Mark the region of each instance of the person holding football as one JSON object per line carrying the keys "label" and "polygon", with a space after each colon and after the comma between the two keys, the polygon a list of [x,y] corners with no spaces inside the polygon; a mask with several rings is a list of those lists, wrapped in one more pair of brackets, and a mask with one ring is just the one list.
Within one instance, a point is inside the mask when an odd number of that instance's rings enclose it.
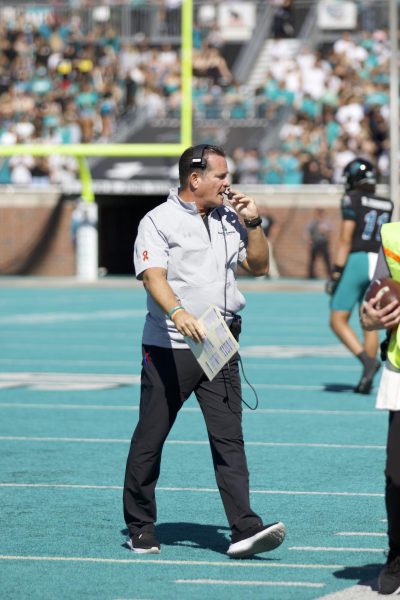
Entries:
{"label": "person holding football", "polygon": [[[378,586],[380,594],[389,595],[396,593],[400,588],[400,331],[398,326],[400,322],[400,295],[393,293],[391,302],[380,308],[379,295],[363,302],[360,313],[361,324],[365,330],[370,331],[381,329],[386,329],[387,333],[386,339],[381,346],[383,358],[385,362],[377,396],[376,408],[389,411],[389,417],[386,454],[385,479],[385,498],[388,528],[387,530],[389,550],[386,563],[379,575]],[[390,277],[395,281],[400,282],[400,222],[383,225],[381,233],[382,243],[374,276],[374,280]]]}
{"label": "person holding football", "polygon": [[393,210],[392,200],[376,196],[376,173],[372,163],[362,158],[356,158],[348,163],[344,169],[345,191],[341,201],[342,220],[339,237],[339,241],[331,274],[326,286],[326,292],[332,296],[331,301],[330,327],[343,344],[358,358],[362,366],[361,377],[354,391],[361,394],[370,394],[374,377],[380,367],[380,361],[376,358],[378,347],[378,336],[376,330],[364,331],[362,342],[349,323],[354,307],[361,303],[375,268],[381,239],[380,234],[381,226],[390,221]]}

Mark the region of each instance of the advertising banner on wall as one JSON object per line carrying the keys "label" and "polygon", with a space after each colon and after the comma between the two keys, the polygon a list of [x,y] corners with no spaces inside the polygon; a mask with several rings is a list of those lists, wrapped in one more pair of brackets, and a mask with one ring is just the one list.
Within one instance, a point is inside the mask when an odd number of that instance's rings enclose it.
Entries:
{"label": "advertising banner on wall", "polygon": [[345,30],[355,29],[357,25],[358,10],[355,2],[336,0],[321,0],[318,5],[317,19],[318,27],[321,29],[332,30],[341,29],[339,30],[347,29]]}
{"label": "advertising banner on wall", "polygon": [[213,4],[205,4],[200,6],[198,16],[199,20],[202,24],[213,23],[217,24],[219,33],[222,39],[226,41],[241,41],[250,39],[254,30],[256,23],[256,7],[254,2],[240,2],[231,1],[224,2],[217,6]]}

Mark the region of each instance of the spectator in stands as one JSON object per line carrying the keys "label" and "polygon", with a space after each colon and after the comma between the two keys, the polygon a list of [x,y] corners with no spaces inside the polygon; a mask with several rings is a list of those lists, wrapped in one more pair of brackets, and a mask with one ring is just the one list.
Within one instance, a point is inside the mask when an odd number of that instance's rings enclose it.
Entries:
{"label": "spectator in stands", "polygon": [[340,105],[336,112],[336,118],[344,131],[350,135],[354,134],[358,131],[360,123],[364,117],[365,113],[364,114],[363,100],[362,95],[352,93],[347,97],[343,95],[340,101]]}
{"label": "spectator in stands", "polygon": [[294,153],[282,152],[279,159],[280,164],[283,170],[282,184],[291,184],[298,185],[302,183],[302,172],[301,165],[298,152]]}
{"label": "spectator in stands", "polygon": [[280,155],[277,149],[272,149],[267,152],[267,154],[262,161],[261,180],[262,183],[273,185],[283,183],[284,171],[282,164],[280,162]]}
{"label": "spectator in stands", "polygon": [[37,157],[31,169],[32,183],[34,185],[40,185],[45,186],[50,183],[50,173],[49,162],[47,157]]}
{"label": "spectator in stands", "polygon": [[348,31],[343,31],[339,39],[334,42],[333,47],[333,51],[338,55],[343,55],[347,59],[348,56],[354,48],[354,43],[352,39],[351,33]]}
{"label": "spectator in stands", "polygon": [[198,96],[198,101],[196,104],[196,110],[201,117],[205,119],[218,119],[223,117],[223,101],[222,103],[223,93],[221,87],[217,85],[212,85],[211,81],[205,81],[203,78],[203,83],[201,84],[200,92]]}
{"label": "spectator in stands", "polygon": [[245,119],[251,115],[251,96],[246,86],[240,84],[234,80],[226,87],[224,97],[229,118],[236,119]]}
{"label": "spectator in stands", "polygon": [[275,11],[273,23],[273,34],[275,38],[289,38],[294,37],[294,28],[292,20],[292,0],[272,0],[272,3],[276,6]]}
{"label": "spectator in stands", "polygon": [[241,184],[254,184],[259,183],[260,179],[260,170],[261,166],[259,154],[257,148],[251,148],[243,151],[243,153],[239,161],[236,165],[236,169],[238,176],[237,182]]}
{"label": "spectator in stands", "polygon": [[331,69],[326,61],[323,61],[320,54],[315,54],[315,60],[312,66],[302,71],[302,80],[301,85],[303,94],[307,94],[316,101],[320,100],[325,90],[327,81],[331,71]]}
{"label": "spectator in stands", "polygon": [[240,175],[241,177],[240,166],[241,162],[245,154],[244,148],[240,146],[236,146],[233,151],[232,156],[232,165],[230,169],[232,181],[233,184],[240,182]]}
{"label": "spectator in stands", "polygon": [[326,183],[329,183],[329,179],[327,182],[322,171],[320,162],[312,155],[304,153],[302,156],[301,165],[302,163],[302,179],[304,184],[320,184],[325,180]]}
{"label": "spectator in stands", "polygon": [[298,53],[295,58],[296,62],[298,65],[302,74],[306,71],[314,66],[316,60],[316,56],[310,47],[306,44],[302,45]]}
{"label": "spectator in stands", "polygon": [[116,109],[116,105],[111,91],[107,91],[103,93],[99,111],[101,119],[101,135],[98,141],[107,141],[111,138],[114,128],[114,122]]}
{"label": "spectator in stands", "polygon": [[353,151],[349,149],[348,144],[348,140],[344,136],[340,136],[334,145],[333,175],[333,183],[343,183],[343,171],[345,167],[350,161],[354,159],[356,155]]}
{"label": "spectator in stands", "polygon": [[165,116],[165,106],[164,97],[161,91],[154,85],[145,85],[141,90],[138,95],[137,101],[138,105],[145,110],[148,119],[159,118]]}
{"label": "spectator in stands", "polygon": [[323,116],[323,120],[325,132],[326,142],[329,150],[332,148],[341,133],[341,128],[339,123],[335,118],[334,112],[330,107],[324,111]]}
{"label": "spectator in stands", "polygon": [[94,136],[94,130],[96,118],[96,106],[99,99],[99,96],[97,92],[93,87],[89,80],[85,80],[82,84],[80,93],[76,96],[76,102],[78,109],[79,120],[82,133],[82,142],[89,142],[93,140]]}
{"label": "spectator in stands", "polygon": [[177,21],[176,17],[179,13],[182,2],[182,0],[152,0],[153,4],[158,5],[158,30],[160,34],[167,35],[177,35],[181,32],[175,29]]}
{"label": "spectator in stands", "polygon": [[371,107],[371,109],[367,112],[367,116],[369,124],[369,127],[372,139],[377,147],[377,155],[379,156],[387,149],[388,141],[388,130],[387,123],[383,115],[380,107]]}
{"label": "spectator in stands", "polygon": [[34,166],[35,162],[33,157],[29,155],[15,155],[10,158],[9,165],[11,183],[19,185],[28,185],[32,183],[32,170]]}
{"label": "spectator in stands", "polygon": [[193,53],[193,71],[196,76],[211,80],[212,85],[226,85],[232,81],[232,75],[225,59],[221,54],[219,49],[205,42],[201,50]]}

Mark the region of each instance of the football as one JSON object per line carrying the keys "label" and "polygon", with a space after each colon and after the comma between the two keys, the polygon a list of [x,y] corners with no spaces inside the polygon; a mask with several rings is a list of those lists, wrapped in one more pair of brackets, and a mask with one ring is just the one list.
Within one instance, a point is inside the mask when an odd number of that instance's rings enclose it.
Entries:
{"label": "football", "polygon": [[388,277],[384,278],[378,279],[372,281],[366,292],[364,299],[368,301],[373,298],[378,297],[379,299],[375,307],[379,310],[383,308],[393,301],[396,300],[400,302],[400,283]]}

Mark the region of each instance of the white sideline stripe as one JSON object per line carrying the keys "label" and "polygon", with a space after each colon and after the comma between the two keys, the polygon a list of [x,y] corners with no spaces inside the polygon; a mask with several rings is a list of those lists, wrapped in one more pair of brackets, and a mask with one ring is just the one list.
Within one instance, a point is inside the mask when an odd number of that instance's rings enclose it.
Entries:
{"label": "white sideline stripe", "polygon": [[[127,361],[121,360],[104,360],[78,359],[54,359],[46,358],[46,364],[69,365],[92,365],[96,366],[119,365],[132,367],[132,360]],[[0,364],[6,364],[17,365],[24,364],[36,364],[43,365],[43,359],[41,358],[37,359],[32,357],[26,357],[20,356],[16,358],[0,358]],[[275,368],[273,364],[270,368]]]}
{"label": "white sideline stripe", "polygon": [[49,323],[68,322],[75,321],[75,322],[108,318],[123,319],[127,318],[144,317],[145,311],[141,309],[130,309],[128,310],[100,310],[88,312],[58,312],[22,314],[17,314],[0,317],[0,324],[10,325],[13,324],[38,324]]}
{"label": "white sideline stripe", "polygon": [[[28,408],[41,409],[58,410],[56,409],[65,410],[92,410],[96,411],[98,410],[111,411],[138,411],[140,406],[130,406],[94,405],[65,404],[56,404],[34,403],[0,403],[0,408]],[[200,409],[190,409],[193,410],[200,411]],[[180,409],[184,411],[188,409]]]}
{"label": "white sideline stripe", "polygon": [[[253,363],[254,357],[246,357],[246,368],[257,370],[264,370],[267,366],[274,370],[283,370],[286,372],[289,370],[299,370],[304,371],[305,365],[292,364],[292,362],[281,364],[274,364],[277,360],[273,357],[264,357],[264,363]],[[329,372],[334,371],[341,372],[345,371],[360,372],[360,367],[346,364],[341,365],[335,364],[331,365],[325,362],[325,364],[317,363],[311,363],[307,362],[307,369],[311,370],[316,369],[322,370],[329,369]],[[19,350],[21,352],[25,351],[28,349],[34,349],[36,352],[41,349],[49,350],[51,340],[46,344],[12,343],[7,343],[7,349]],[[63,348],[70,350],[104,350],[104,344],[100,343],[96,344],[83,344],[69,343],[63,342]],[[130,352],[132,348],[131,344],[127,345],[118,344],[118,348],[120,352]],[[132,365],[132,361],[123,361],[123,364],[128,364]],[[59,349],[58,342],[54,347]],[[329,357],[323,356],[322,359],[329,359]],[[334,356],[335,360],[339,357]],[[13,331],[13,336],[16,334]]]}
{"label": "white sideline stripe", "polygon": [[122,486],[102,485],[90,485],[68,484],[47,484],[37,483],[33,484],[31,483],[0,483],[0,487],[5,488],[39,488],[62,489],[99,489],[106,490],[104,489],[115,490],[123,490]]}
{"label": "white sideline stripe", "polygon": [[[299,346],[288,344],[284,345],[257,345],[241,346],[240,353],[242,357],[265,358],[269,357],[274,358],[299,358],[310,357],[345,358],[349,357],[349,351],[342,345],[327,345],[323,344],[308,346]],[[287,342],[291,341],[291,338],[286,338]]]}
{"label": "white sideline stripe", "polygon": [[301,551],[336,552],[360,552],[379,553],[383,553],[385,550],[385,548],[378,549],[374,548],[365,548],[361,547],[355,548],[354,547],[350,548],[346,547],[317,547],[307,546],[301,547],[294,546],[296,547],[289,547],[289,550]]}
{"label": "white sideline stripe", "polygon": [[[131,439],[107,438],[78,438],[56,437],[15,436],[0,436],[0,441],[17,441],[40,442],[83,443],[121,443],[125,444],[130,443]],[[248,441],[245,446],[276,447],[298,447],[321,448],[348,449],[363,449],[384,450],[386,446],[374,445],[338,444],[308,443],[274,442],[254,442]],[[167,440],[165,444],[172,445],[209,445],[209,442],[205,440],[198,441],[186,440]]]}
{"label": "white sideline stripe", "polygon": [[[128,405],[93,405],[45,403],[29,403],[7,402],[0,402],[0,408],[27,408],[57,410],[75,410],[133,411],[138,411],[140,406]],[[257,414],[294,414],[317,415],[350,416],[386,416],[386,412],[377,410],[371,411],[339,410],[298,409],[267,409],[257,408]],[[183,407],[179,412],[201,412],[200,407]],[[248,409],[243,409],[252,414],[254,413]],[[0,388],[2,387],[0,382]]]}
{"label": "white sideline stripe", "polygon": [[234,561],[195,561],[152,559],[141,559],[137,558],[127,559],[100,558],[92,557],[67,557],[45,556],[0,555],[0,560],[15,560],[38,561],[83,562],[129,564],[152,564],[194,566],[209,566],[237,568],[283,568],[306,569],[319,569],[328,570],[344,568],[343,565],[330,564],[326,565],[318,564],[277,563]]}
{"label": "white sideline stripe", "polygon": [[[325,369],[329,369],[329,372],[334,371],[342,372],[345,371],[349,371],[360,372],[360,367],[356,365],[357,366],[343,364],[341,365],[335,364],[331,365],[328,363],[323,364],[319,363],[311,363],[307,362],[307,364],[294,364],[291,362],[284,361],[283,364],[274,364],[269,361],[271,357],[265,357],[264,362],[262,363],[258,363],[252,362],[253,357],[247,357],[246,362],[246,369],[261,369],[265,371],[266,368],[270,368],[274,370],[284,370],[286,374],[290,370],[299,370],[304,371],[305,367],[309,370],[317,369],[321,370]],[[337,364],[337,357],[334,357]],[[326,357],[321,357],[325,359]]]}
{"label": "white sideline stripe", "polygon": [[[252,386],[258,389],[283,389],[294,390],[317,391],[324,391],[326,386],[316,385],[303,385],[297,384],[293,385],[256,383]],[[81,359],[71,360],[65,359],[59,360],[55,359],[46,359],[46,364],[77,365],[101,365],[122,364],[131,366],[131,362],[123,362],[80,360]],[[0,364],[11,364],[15,365],[20,364],[43,364],[43,359],[19,359],[0,359]],[[28,381],[20,380],[21,384],[25,383],[27,385],[42,384],[49,380],[52,384],[60,381],[54,378],[48,378],[47,372],[44,379],[40,379],[38,375],[33,381]],[[67,378],[70,383],[80,381],[74,377],[74,373],[57,375],[61,381]],[[140,383],[140,377],[138,374],[125,379],[130,383]],[[11,378],[0,375],[0,381],[4,380],[5,383],[16,382],[16,377]],[[92,377],[94,383],[100,383],[104,381],[103,376],[99,374],[96,381],[95,373]],[[114,381],[116,377],[120,378],[122,376],[110,376],[110,378],[114,377]],[[86,379],[82,382],[87,383]],[[32,376],[37,374],[29,374]],[[13,375],[19,375],[18,373]]]}
{"label": "white sideline stripe", "polygon": [[[111,366],[123,366],[132,367],[132,361],[125,361],[101,360],[72,359],[53,359],[45,358],[47,365],[53,364],[62,365],[77,365],[100,366],[110,367]],[[0,364],[6,364],[17,365],[21,364],[26,365],[36,364],[43,365],[43,359],[27,358],[19,357],[11,359],[1,358],[0,360]]]}
{"label": "white sideline stripe", "polygon": [[0,389],[8,389],[17,388],[21,387],[21,385],[15,382],[0,382]]}
{"label": "white sideline stripe", "polygon": [[259,586],[282,587],[294,587],[317,588],[322,588],[326,584],[318,583],[289,581],[255,581],[233,580],[197,579],[180,579],[175,581],[175,583],[182,584],[190,584],[213,585],[224,585],[247,586]]}
{"label": "white sideline stripe", "polygon": [[49,383],[62,383],[66,382],[71,383],[95,383],[110,382],[125,383],[129,384],[136,383],[140,383],[140,374],[107,374],[64,372],[8,372],[6,373],[0,373],[0,381],[8,383],[10,382],[22,384]]}
{"label": "white sideline stripe", "polygon": [[301,390],[306,390],[313,391],[311,390],[324,391],[326,386],[316,385],[304,385],[296,384],[288,385],[290,384],[285,385],[281,384],[252,384],[254,388],[267,389],[278,389]]}
{"label": "white sideline stripe", "polygon": [[387,537],[387,533],[366,532],[339,532],[334,535],[341,536],[346,536],[351,537],[355,536],[362,537]]}
{"label": "white sideline stripe", "polygon": [[[383,497],[384,493],[352,492],[305,491],[268,490],[263,490],[251,489],[251,494],[282,495],[302,495],[325,496],[365,497]],[[63,489],[91,489],[114,490],[123,490],[122,486],[102,485],[63,484],[24,483],[0,483],[0,488],[40,488]],[[157,488],[157,491],[188,492],[213,493],[218,493],[218,488],[203,488],[181,487],[170,487],[162,486]]]}

